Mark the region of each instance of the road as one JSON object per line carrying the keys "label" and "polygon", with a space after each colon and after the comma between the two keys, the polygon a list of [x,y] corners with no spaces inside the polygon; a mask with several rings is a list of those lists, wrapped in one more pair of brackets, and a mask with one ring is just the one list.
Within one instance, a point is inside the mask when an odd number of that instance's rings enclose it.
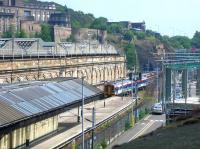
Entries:
{"label": "road", "polygon": [[116,139],[114,142],[109,145],[107,149],[111,149],[114,145],[118,145],[129,142],[139,137],[140,136],[147,134],[155,130],[160,127],[164,124],[165,124],[165,116],[164,114],[162,115],[149,115],[142,120],[135,124],[134,128],[133,128],[129,130]]}

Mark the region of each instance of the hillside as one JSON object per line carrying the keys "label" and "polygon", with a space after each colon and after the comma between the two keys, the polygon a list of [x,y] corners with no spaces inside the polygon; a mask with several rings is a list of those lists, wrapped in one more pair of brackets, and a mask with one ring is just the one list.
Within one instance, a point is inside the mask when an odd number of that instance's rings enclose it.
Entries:
{"label": "hillside", "polygon": [[159,129],[154,132],[147,135],[139,138],[126,144],[124,144],[120,146],[113,147],[113,149],[160,149],[199,149],[200,147],[200,126],[199,128],[200,123],[199,120],[193,119],[194,120],[186,121],[184,125],[173,125],[169,126]]}

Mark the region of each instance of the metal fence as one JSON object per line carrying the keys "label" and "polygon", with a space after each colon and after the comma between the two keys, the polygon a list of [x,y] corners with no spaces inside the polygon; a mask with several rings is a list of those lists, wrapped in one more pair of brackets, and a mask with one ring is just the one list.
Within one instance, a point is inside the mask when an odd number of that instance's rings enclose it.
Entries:
{"label": "metal fence", "polygon": [[87,43],[86,42],[82,43],[60,42],[62,43],[46,42],[42,41],[41,39],[35,38],[30,38],[25,39],[17,38],[3,38],[1,39],[0,40],[0,57],[5,58],[10,57],[14,58],[19,57],[23,58],[24,57],[47,57],[75,55],[98,55],[105,54],[103,55],[110,54],[121,54],[123,53],[119,50],[118,50],[113,46],[109,44],[100,44],[95,42],[91,42]]}

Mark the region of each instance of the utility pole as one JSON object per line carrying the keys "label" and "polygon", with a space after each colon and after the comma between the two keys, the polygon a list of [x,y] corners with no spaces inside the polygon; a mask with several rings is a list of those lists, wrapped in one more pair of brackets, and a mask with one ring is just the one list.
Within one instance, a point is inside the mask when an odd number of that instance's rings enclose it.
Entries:
{"label": "utility pole", "polygon": [[157,76],[157,102],[159,102],[159,77],[158,68],[158,64],[157,67],[157,72],[156,70]]}

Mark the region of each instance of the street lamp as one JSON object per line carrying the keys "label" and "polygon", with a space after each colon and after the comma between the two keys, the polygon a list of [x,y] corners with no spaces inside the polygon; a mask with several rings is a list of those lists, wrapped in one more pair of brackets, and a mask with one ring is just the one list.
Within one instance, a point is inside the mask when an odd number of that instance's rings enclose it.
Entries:
{"label": "street lamp", "polygon": [[123,85],[123,79],[125,78],[121,77],[119,78],[122,79],[122,87],[121,85],[122,89],[122,101],[123,99],[124,94]]}
{"label": "street lamp", "polygon": [[[134,99],[133,96],[134,96],[133,93],[133,73],[134,69],[132,69],[132,77],[131,78],[132,82],[131,93],[132,101],[134,104],[133,99]],[[134,110],[133,106],[135,105],[132,105],[132,116],[133,114]]]}
{"label": "street lamp", "polygon": [[137,112],[138,114],[137,107],[138,103],[136,102],[138,102],[137,91],[137,83],[136,79],[137,81],[136,77],[136,66],[134,71],[135,73],[134,73],[135,87],[135,100],[136,98],[135,103],[135,108],[136,106],[135,115],[135,122],[137,122],[137,114],[138,116]]}
{"label": "street lamp", "polygon": [[84,78],[85,78],[82,74],[81,80],[82,78],[82,107],[81,111],[82,119],[82,149],[84,149]]}

